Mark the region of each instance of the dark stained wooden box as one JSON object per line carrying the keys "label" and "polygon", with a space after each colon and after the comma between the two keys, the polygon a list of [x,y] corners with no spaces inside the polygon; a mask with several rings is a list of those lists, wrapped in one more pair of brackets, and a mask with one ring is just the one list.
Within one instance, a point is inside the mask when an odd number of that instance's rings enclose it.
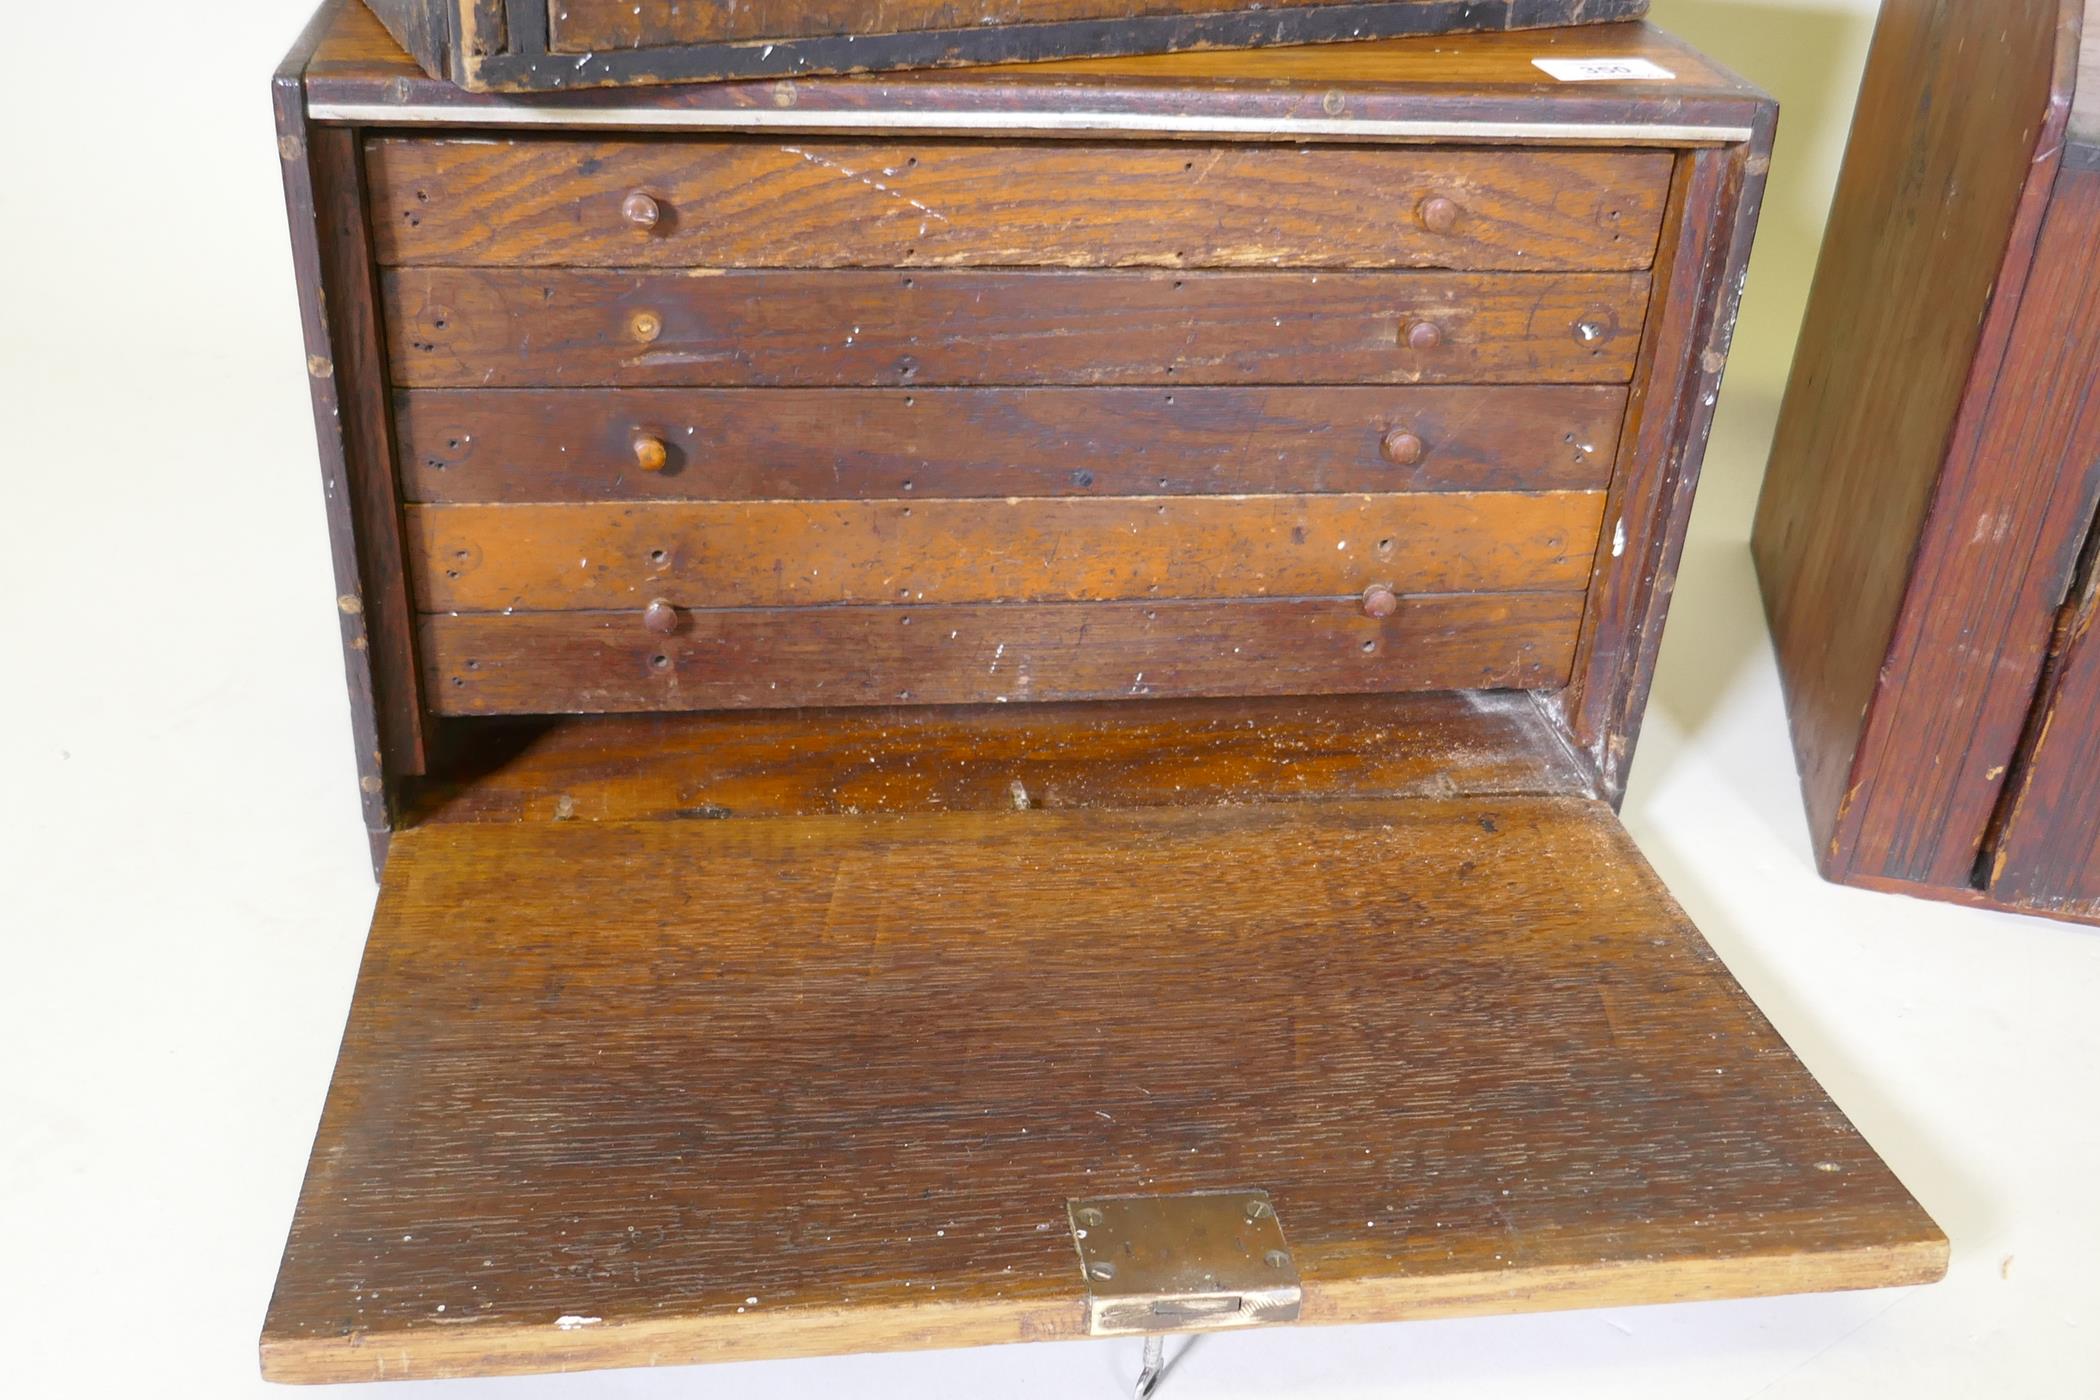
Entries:
{"label": "dark stained wooden box", "polygon": [[397,40],[429,73],[474,91],[547,91],[606,86],[841,73],[1278,45],[1625,21],[1645,14],[1649,0],[1276,0],[1264,5],[1205,0],[758,0],[740,6],[683,0],[367,0]]}
{"label": "dark stained wooden box", "polygon": [[[262,1342],[265,1373],[285,1381],[464,1375],[1725,1296],[1924,1281],[1944,1268],[1946,1241],[1757,1012],[1636,851],[1613,811],[1637,733],[1771,146],[1770,102],[1645,26],[519,99],[471,95],[421,76],[361,9],[332,5],[278,79],[277,98],[367,817],[384,874],[370,945]],[[1668,78],[1556,85],[1538,58],[1635,60]],[[1117,1220],[1192,1212],[1207,1225],[1117,1236]]]}
{"label": "dark stained wooden box", "polygon": [[1818,859],[1830,879],[1968,903],[2100,922],[2100,647],[2091,627],[2100,605],[2095,519],[2100,507],[2100,28],[2100,11],[2085,0],[2020,0],[1984,9],[1919,0],[1888,0],[1882,10],[1759,508],[1754,548],[1777,649]]}

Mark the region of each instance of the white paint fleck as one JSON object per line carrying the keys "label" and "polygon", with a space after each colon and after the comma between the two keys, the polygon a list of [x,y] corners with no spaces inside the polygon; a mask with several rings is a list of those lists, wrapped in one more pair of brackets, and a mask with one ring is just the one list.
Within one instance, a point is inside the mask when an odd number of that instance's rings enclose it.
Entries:
{"label": "white paint fleck", "polygon": [[844,178],[854,180],[903,202],[930,218],[948,222],[945,215],[868,175],[818,156],[801,148],[789,146],[782,149],[820,167],[834,172]]}
{"label": "white paint fleck", "polygon": [[1615,526],[1611,550],[1611,557],[1618,558],[1622,556],[1625,550],[1627,539],[1625,522],[1622,516]]}
{"label": "white paint fleck", "polygon": [[554,1324],[560,1330],[567,1331],[576,1330],[586,1326],[600,1324],[604,1320],[600,1317],[569,1314],[565,1314],[556,1318]]}

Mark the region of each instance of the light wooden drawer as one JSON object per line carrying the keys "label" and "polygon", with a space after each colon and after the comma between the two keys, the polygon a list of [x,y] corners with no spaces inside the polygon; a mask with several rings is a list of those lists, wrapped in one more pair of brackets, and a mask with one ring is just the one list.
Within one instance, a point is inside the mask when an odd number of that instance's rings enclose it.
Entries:
{"label": "light wooden drawer", "polygon": [[764,607],[853,603],[1048,602],[1347,595],[1381,584],[1399,593],[1538,590],[1579,591],[1587,584],[1604,500],[1602,492],[1227,497],[532,505],[416,505],[406,509],[408,550],[415,593],[425,611],[487,612],[640,607],[659,597],[678,607]]}
{"label": "light wooden drawer", "polygon": [[404,496],[427,502],[806,499],[1601,489],[1608,483],[1626,400],[1625,389],[1611,386],[1349,387],[859,390],[415,390],[396,394],[394,422]]}
{"label": "light wooden drawer", "polygon": [[1659,151],[1489,151],[1394,147],[974,142],[875,143],[817,138],[565,140],[527,138],[500,140],[374,139],[366,145],[377,256],[385,264],[761,268],[1000,266],[1254,268],[1639,269],[1653,261],[1672,159]]}
{"label": "light wooden drawer", "polygon": [[393,383],[405,387],[660,386],[830,386],[1199,384],[1626,383],[1632,375],[1650,291],[1648,273],[1261,272],[780,270],[719,273],[439,267],[390,270],[380,279]]}
{"label": "light wooden drawer", "polygon": [[1351,693],[1461,688],[1551,688],[1566,681],[1584,598],[1580,592],[1434,595],[1400,598],[1388,617],[1367,616],[1359,597],[1198,601],[681,610],[670,633],[651,632],[640,611],[444,614],[423,617],[420,636],[427,694],[438,713],[463,715],[647,711]]}

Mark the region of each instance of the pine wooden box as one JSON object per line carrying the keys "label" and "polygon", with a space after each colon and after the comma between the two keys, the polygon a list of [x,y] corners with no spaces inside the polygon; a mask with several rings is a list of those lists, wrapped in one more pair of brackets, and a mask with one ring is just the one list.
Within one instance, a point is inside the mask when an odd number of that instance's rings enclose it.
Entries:
{"label": "pine wooden box", "polygon": [[[330,5],[276,88],[366,813],[383,888],[343,1047],[262,1342],[266,1374],[298,1382],[480,1374],[1638,1302],[1923,1281],[1944,1268],[1946,1241],[1756,1011],[1644,862],[1613,813],[1638,728],[1770,148],[1769,100],[1648,27],[1112,60],[1080,65],[499,100],[424,78],[359,8]],[[1668,78],[1556,85],[1539,57],[1636,60]]]}
{"label": "pine wooden box", "polygon": [[1639,18],[1649,0],[1280,0],[1262,6],[1219,0],[989,0],[960,5],[948,0],[756,0],[742,6],[655,0],[367,0],[395,38],[430,73],[473,91],[529,91],[973,65],[1600,23]]}

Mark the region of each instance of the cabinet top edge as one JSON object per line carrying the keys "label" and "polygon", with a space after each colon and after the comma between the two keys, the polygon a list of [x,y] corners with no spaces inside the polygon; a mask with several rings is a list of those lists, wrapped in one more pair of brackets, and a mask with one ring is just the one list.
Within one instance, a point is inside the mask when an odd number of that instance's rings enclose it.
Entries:
{"label": "cabinet top edge", "polygon": [[1154,113],[1124,110],[1078,110],[1065,112],[923,111],[908,108],[773,112],[738,109],[603,108],[568,111],[533,109],[478,109],[333,101],[309,103],[308,116],[315,122],[366,126],[565,130],[812,133],[816,134],[915,133],[926,135],[1209,137],[1224,139],[1531,142],[1557,144],[1722,145],[1753,140],[1756,123],[1437,118],[1241,116],[1227,113]]}

